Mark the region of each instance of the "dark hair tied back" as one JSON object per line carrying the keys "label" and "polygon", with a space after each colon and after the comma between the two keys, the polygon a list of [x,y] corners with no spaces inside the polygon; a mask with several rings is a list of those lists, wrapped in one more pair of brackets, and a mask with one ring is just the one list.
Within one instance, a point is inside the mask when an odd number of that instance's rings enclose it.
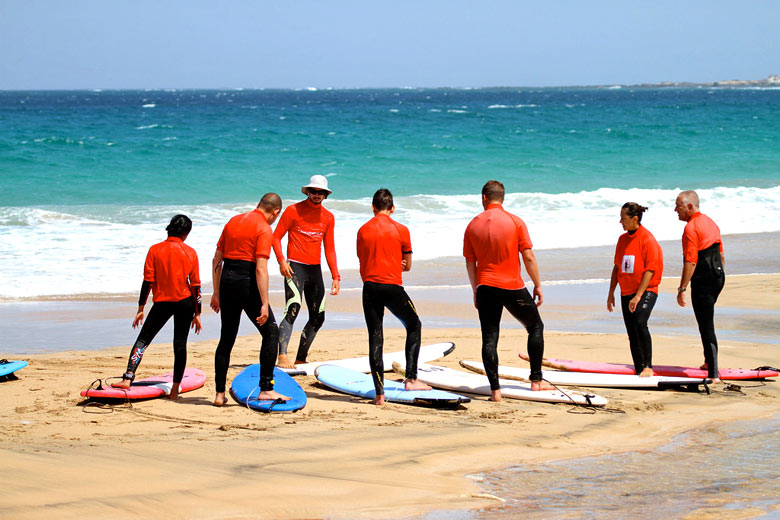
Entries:
{"label": "dark hair tied back", "polygon": [[643,213],[649,209],[634,202],[626,202],[622,207],[623,210],[626,210],[626,214],[630,217],[637,217],[639,222],[641,223]]}
{"label": "dark hair tied back", "polygon": [[186,215],[178,214],[172,218],[169,224],[166,228],[169,237],[181,237],[188,234],[192,228],[192,221]]}

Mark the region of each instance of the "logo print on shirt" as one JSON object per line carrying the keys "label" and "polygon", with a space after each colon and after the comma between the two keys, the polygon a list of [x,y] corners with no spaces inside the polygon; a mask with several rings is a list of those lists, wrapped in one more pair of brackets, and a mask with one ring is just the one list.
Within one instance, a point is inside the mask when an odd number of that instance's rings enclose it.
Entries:
{"label": "logo print on shirt", "polygon": [[624,255],[621,265],[621,272],[628,274],[634,274],[635,255]]}

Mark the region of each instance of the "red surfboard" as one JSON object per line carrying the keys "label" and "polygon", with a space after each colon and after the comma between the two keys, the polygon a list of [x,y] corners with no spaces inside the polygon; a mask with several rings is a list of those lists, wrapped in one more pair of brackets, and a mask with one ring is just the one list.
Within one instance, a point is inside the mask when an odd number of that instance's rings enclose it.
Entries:
{"label": "red surfboard", "polygon": [[[554,358],[543,358],[543,365],[553,369],[577,372],[584,372],[618,374],[635,374],[634,364],[621,364],[598,362],[578,361]],[[759,379],[778,376],[778,371],[769,369],[765,370],[757,369],[719,369],[719,377],[723,380],[740,380]],[[662,376],[700,378],[707,378],[707,371],[699,368],[674,366],[654,365],[653,370],[655,375]],[[528,355],[520,354],[520,358],[529,361]]]}
{"label": "red surfboard", "polygon": [[[81,396],[96,398],[135,399],[146,399],[169,395],[173,382],[173,373],[169,372],[160,376],[150,377],[134,381],[129,389],[114,388],[107,384],[102,383],[99,388],[91,388],[81,392]],[[203,371],[193,368],[186,368],[180,386],[180,393],[191,391],[202,387],[205,383],[206,377]]]}

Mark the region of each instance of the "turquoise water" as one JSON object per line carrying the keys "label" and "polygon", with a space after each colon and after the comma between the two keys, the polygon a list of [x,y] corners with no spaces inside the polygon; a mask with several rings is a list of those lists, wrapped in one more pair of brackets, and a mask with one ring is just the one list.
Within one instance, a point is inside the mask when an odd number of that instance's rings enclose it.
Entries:
{"label": "turquoise water", "polygon": [[0,273],[0,299],[136,292],[142,262],[149,245],[164,238],[164,228],[172,215],[183,211],[195,221],[189,242],[204,260],[210,258],[222,226],[233,214],[250,209],[265,191],[278,191],[287,205],[301,199],[300,188],[312,174],[326,174],[334,193],[326,204],[336,216],[336,245],[341,269],[358,267],[353,245],[357,229],[370,215],[370,197],[380,185],[396,194],[397,219],[411,227],[415,259],[426,260],[461,255],[460,236],[471,217],[480,211],[479,189],[490,177],[504,181],[508,192],[506,207],[526,219],[536,250],[613,245],[621,231],[616,218],[622,204],[631,199],[651,207],[643,222],[660,240],[679,240],[682,227],[671,209],[679,189],[698,189],[706,212],[716,219],[724,234],[780,232],[780,94],[780,89],[621,89],[553,88],[549,89],[463,89],[307,90],[0,92]]}

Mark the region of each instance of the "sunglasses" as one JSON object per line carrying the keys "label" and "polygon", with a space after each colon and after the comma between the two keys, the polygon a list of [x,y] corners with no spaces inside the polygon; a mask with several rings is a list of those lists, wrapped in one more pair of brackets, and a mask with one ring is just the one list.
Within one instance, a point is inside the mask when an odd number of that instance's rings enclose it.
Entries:
{"label": "sunglasses", "polygon": [[326,190],[322,190],[309,188],[308,191],[310,194],[317,195],[323,195],[321,196],[327,195],[328,192]]}

